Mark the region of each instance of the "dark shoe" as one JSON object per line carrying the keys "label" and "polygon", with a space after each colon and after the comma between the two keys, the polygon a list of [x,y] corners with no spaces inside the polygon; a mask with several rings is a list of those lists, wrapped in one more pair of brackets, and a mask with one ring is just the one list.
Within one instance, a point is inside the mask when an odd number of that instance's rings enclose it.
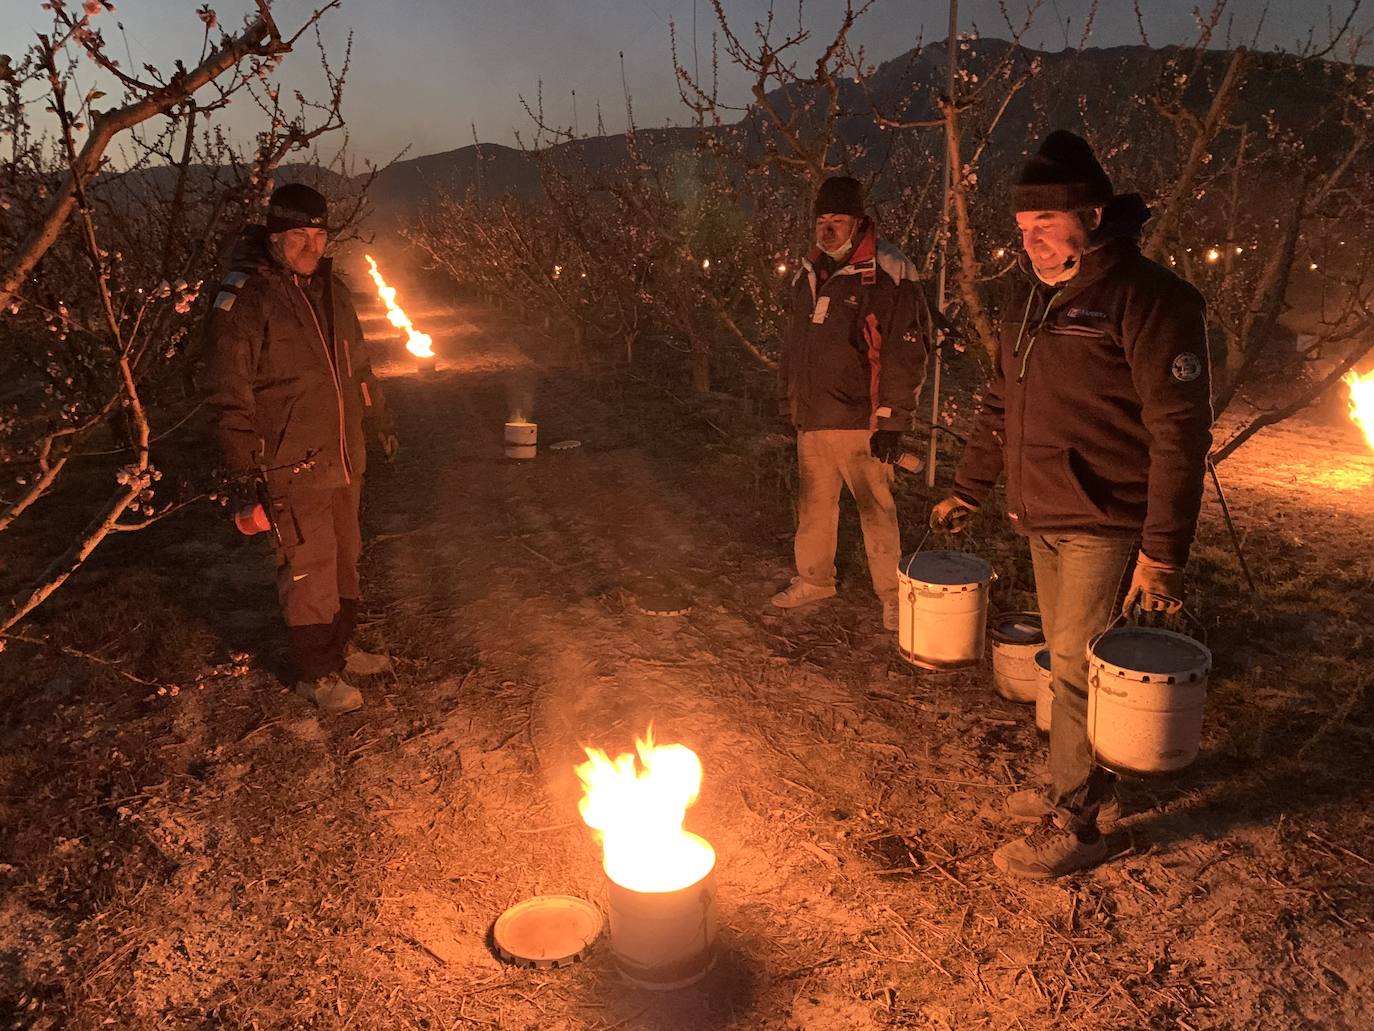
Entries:
{"label": "dark shoe", "polygon": [[[1004,802],[1003,813],[1009,822],[1035,823],[1052,815],[1053,809],[1043,789],[1028,789],[1012,793]],[[1118,822],[1121,816],[1121,809],[1119,797],[1114,792],[1100,804],[1097,820],[1097,825],[1105,830]]]}
{"label": "dark shoe", "polygon": [[374,653],[365,651],[350,642],[345,649],[345,668],[348,673],[360,676],[367,676],[390,672],[392,668],[392,664],[390,656],[384,653]]}
{"label": "dark shoe", "polygon": [[294,687],[295,692],[313,703],[326,715],[341,715],[363,708],[364,701],[360,691],[338,674],[329,674],[315,680],[297,682]]}
{"label": "dark shoe", "polygon": [[1060,827],[1054,820],[1045,820],[1041,826],[1027,837],[1006,843],[994,852],[993,859],[995,866],[1004,873],[1029,880],[1050,880],[1093,868],[1105,860],[1107,853],[1106,838],[1099,833],[1093,841],[1084,842],[1073,832]]}

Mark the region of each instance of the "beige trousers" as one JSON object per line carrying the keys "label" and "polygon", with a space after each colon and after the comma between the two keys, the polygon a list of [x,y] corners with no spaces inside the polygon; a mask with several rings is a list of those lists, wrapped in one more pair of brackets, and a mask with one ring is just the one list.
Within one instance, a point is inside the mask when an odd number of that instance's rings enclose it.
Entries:
{"label": "beige trousers", "polygon": [[847,487],[858,507],[873,588],[882,601],[898,599],[897,567],[901,556],[898,522],[892,490],[893,468],[871,456],[869,449],[870,430],[819,430],[798,432],[800,484],[797,531],[794,544],[797,573],[803,582],[822,587],[834,586],[841,486]]}

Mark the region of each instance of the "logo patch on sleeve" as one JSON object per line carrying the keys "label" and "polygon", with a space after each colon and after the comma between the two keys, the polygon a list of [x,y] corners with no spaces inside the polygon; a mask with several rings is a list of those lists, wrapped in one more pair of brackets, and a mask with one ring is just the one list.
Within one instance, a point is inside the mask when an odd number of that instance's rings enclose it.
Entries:
{"label": "logo patch on sleeve", "polygon": [[1172,366],[1172,376],[1181,383],[1187,383],[1197,380],[1202,373],[1203,369],[1202,361],[1197,354],[1186,352],[1178,355],[1174,360]]}

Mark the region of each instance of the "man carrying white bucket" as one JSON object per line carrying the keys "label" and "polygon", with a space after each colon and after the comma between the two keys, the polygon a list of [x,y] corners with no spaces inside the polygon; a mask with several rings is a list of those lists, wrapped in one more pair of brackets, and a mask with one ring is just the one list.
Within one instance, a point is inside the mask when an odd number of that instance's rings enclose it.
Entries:
{"label": "man carrying white bucket", "polygon": [[1050,737],[1048,792],[1018,791],[1006,803],[1011,819],[1040,822],[1034,833],[999,847],[993,861],[1006,873],[1033,879],[1053,878],[1095,866],[1107,856],[1106,842],[1096,826],[1100,807],[1114,798],[1114,776],[1096,764],[1086,730],[1089,642],[1113,622],[1125,573],[1135,564],[1124,607],[1176,613],[1183,604],[1183,575],[1200,508],[1212,417],[1204,299],[1194,287],[1140,253],[1137,241],[1150,212],[1138,195],[1115,196],[1109,179],[1084,139],[1058,130],[1044,139],[1013,187],[1016,217],[1025,252],[1020,264],[1028,282],[1004,312],[999,360],[955,475],[954,493],[931,511],[931,526],[959,532],[1005,471],[1007,512],[1016,530],[1029,538],[1041,615],[1052,658],[1054,697]]}
{"label": "man carrying white bucket", "polygon": [[896,631],[899,617],[897,566],[901,556],[896,508],[892,493],[893,465],[901,455],[900,434],[912,427],[914,407],[924,374],[925,344],[906,336],[923,301],[914,265],[877,233],[873,221],[865,215],[862,185],[851,177],[831,177],[821,185],[814,204],[816,245],[802,261],[792,283],[789,324],[784,339],[779,381],[781,413],[797,431],[800,489],[794,553],[797,574],[789,587],[771,597],[771,605],[788,610],[835,596],[835,561],[841,489],[846,486],[857,502],[873,587],[883,606],[884,628]]}

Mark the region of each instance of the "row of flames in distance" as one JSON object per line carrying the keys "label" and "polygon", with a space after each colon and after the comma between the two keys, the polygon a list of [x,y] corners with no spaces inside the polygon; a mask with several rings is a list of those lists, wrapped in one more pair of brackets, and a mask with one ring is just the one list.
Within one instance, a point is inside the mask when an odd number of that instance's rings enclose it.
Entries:
{"label": "row of flames in distance", "polygon": [[406,349],[417,358],[430,359],[435,357],[430,336],[417,330],[406,313],[396,302],[397,290],[388,285],[379,270],[377,263],[371,255],[364,255],[369,267],[369,273],[376,286],[378,295],[386,309],[388,319],[392,325],[406,333]]}

